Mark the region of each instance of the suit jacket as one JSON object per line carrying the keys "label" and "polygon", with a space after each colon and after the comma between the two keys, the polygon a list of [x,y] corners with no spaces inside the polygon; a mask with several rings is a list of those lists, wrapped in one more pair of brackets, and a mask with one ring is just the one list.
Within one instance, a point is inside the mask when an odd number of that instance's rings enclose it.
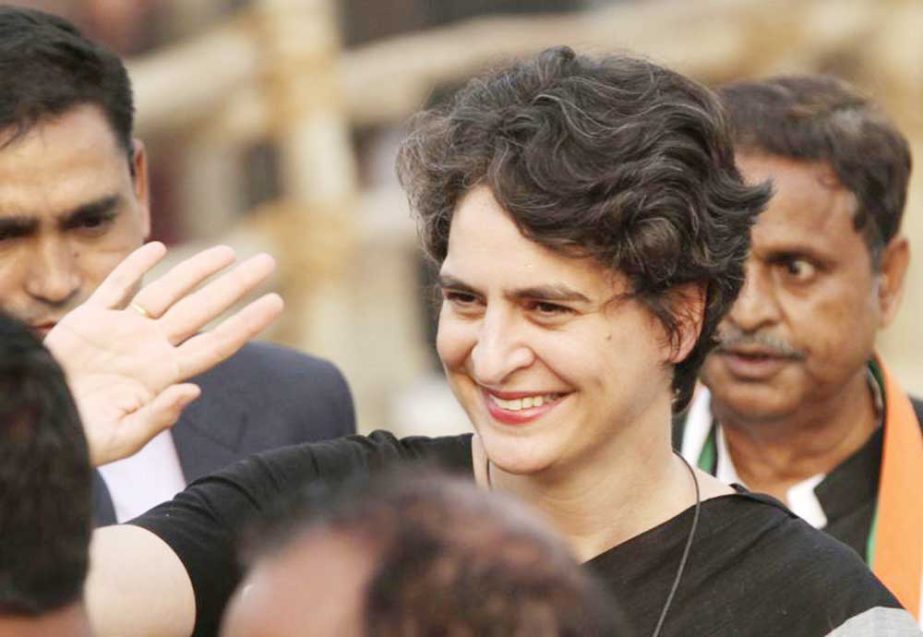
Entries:
{"label": "suit jacket", "polygon": [[[263,343],[250,343],[229,359],[191,380],[202,389],[201,397],[188,406],[171,431],[182,470],[187,483],[259,451],[305,442],[325,440],[355,433],[355,416],[350,390],[341,372],[331,363],[284,347]],[[94,498],[95,521],[98,526],[115,523],[115,512],[108,490],[99,473],[95,471]]]}

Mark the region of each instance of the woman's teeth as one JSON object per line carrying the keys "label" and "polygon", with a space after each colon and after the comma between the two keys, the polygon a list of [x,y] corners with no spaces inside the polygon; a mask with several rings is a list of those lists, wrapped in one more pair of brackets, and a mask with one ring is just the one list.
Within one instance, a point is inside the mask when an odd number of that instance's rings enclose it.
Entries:
{"label": "woman's teeth", "polygon": [[498,406],[503,409],[510,411],[518,411],[531,408],[540,407],[556,400],[561,396],[558,394],[547,394],[543,395],[538,395],[508,400],[502,399],[493,395],[490,396],[491,400]]}

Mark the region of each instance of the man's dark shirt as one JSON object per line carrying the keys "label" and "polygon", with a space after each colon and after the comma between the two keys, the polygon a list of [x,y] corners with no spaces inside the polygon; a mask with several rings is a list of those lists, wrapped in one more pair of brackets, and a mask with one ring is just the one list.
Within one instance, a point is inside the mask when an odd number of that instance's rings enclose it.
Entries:
{"label": "man's dark shirt", "polygon": [[[876,506],[881,470],[884,430],[879,426],[864,445],[834,469],[815,487],[814,491],[827,519],[827,524],[822,530],[855,550],[864,560],[868,561],[868,543]],[[673,420],[673,443],[676,450],[680,449],[685,423],[685,415],[680,415]],[[918,421],[923,429],[923,401],[911,399]],[[715,473],[716,462],[710,473]]]}

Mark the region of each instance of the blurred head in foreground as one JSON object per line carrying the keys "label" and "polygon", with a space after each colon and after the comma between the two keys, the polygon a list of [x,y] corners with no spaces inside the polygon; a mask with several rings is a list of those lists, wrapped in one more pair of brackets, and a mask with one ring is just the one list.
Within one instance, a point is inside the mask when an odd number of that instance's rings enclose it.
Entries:
{"label": "blurred head in foreground", "polygon": [[91,527],[91,473],[87,450],[77,411],[60,368],[41,344],[23,325],[0,314],[0,544],[0,636],[57,635],[89,635],[89,630],[82,606],[82,591],[88,565],[88,550]]}
{"label": "blurred head in foreground", "polygon": [[281,513],[285,522],[259,537],[263,547],[226,613],[222,637],[266,637],[337,636],[394,637],[406,635],[509,636],[552,637],[632,634],[620,627],[612,603],[589,575],[582,570],[564,544],[521,504],[508,497],[478,490],[473,484],[432,473],[397,474],[366,484],[354,483],[335,492],[314,496]]}

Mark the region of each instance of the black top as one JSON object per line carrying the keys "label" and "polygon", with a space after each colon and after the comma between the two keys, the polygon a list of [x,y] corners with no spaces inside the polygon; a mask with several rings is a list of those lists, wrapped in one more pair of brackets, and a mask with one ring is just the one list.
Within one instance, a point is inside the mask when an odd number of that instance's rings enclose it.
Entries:
{"label": "black top", "polygon": [[[741,492],[704,501],[686,570],[664,626],[663,635],[759,635],[763,637],[824,636],[850,618],[877,607],[896,608],[900,605],[851,550],[809,526],[772,497]],[[694,514],[691,508],[668,521],[590,560],[587,565],[602,579],[634,620],[639,635],[651,635],[676,573]],[[917,634],[910,619],[906,634]]]}
{"label": "black top", "polygon": [[[750,635],[821,636],[870,609],[899,607],[897,602],[874,577],[852,551],[803,522],[770,497],[741,493],[708,500],[702,504],[700,521],[685,574],[665,624],[663,635]],[[334,483],[350,475],[373,473],[402,462],[419,461],[472,475],[470,435],[430,439],[418,437],[401,439],[378,431],[367,437],[355,436],[331,442],[308,444],[263,453],[194,483],[175,498],[132,522],[159,535],[183,561],[195,591],[197,614],[194,636],[215,635],[224,606],[241,576],[236,559],[235,537],[240,528],[281,494],[290,493],[317,479]],[[692,519],[692,509],[594,558],[587,565],[606,582],[643,636],[651,633],[672,582]]]}

